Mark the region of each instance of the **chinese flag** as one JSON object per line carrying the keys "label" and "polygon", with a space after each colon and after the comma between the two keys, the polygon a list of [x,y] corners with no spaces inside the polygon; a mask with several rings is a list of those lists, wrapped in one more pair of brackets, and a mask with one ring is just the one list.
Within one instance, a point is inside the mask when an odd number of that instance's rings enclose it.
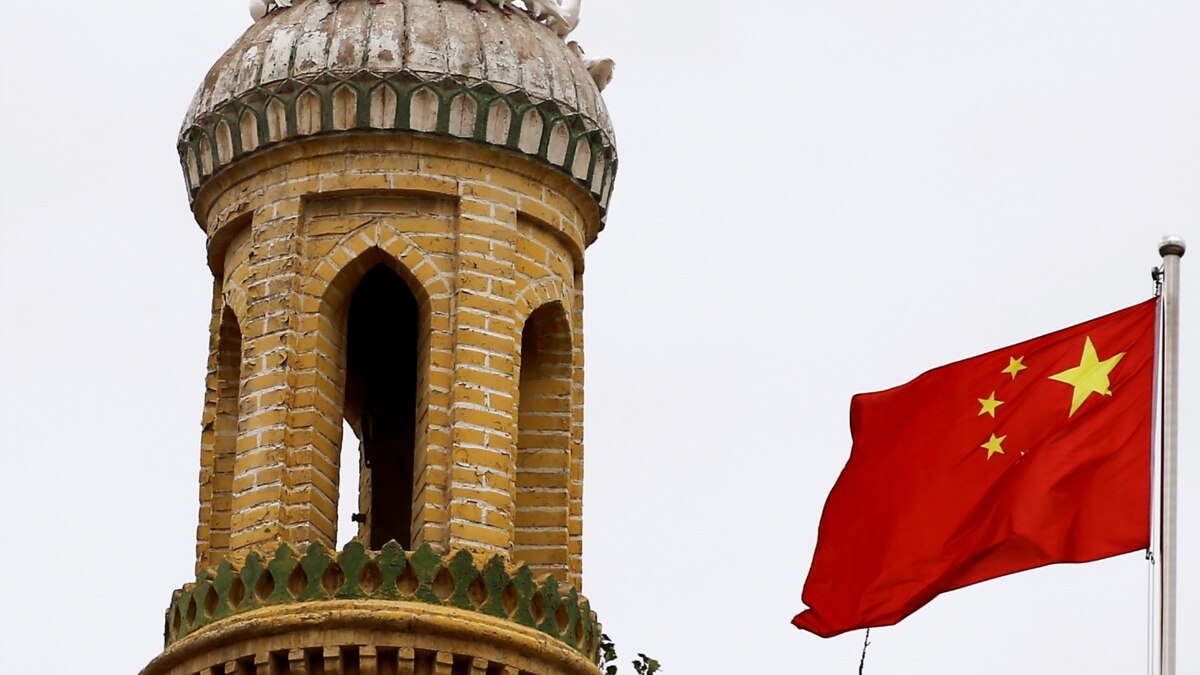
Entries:
{"label": "chinese flag", "polygon": [[1147,548],[1150,522],[1151,428],[1156,301],[1151,301],[1035,339],[929,371],[907,384],[885,391],[854,396],[851,403],[852,455],[828,497],[820,522],[816,551],[802,595],[808,609],[792,619],[794,625],[826,638],[858,628],[895,624],[941,593],[1000,576],[1053,563],[1089,561]]}

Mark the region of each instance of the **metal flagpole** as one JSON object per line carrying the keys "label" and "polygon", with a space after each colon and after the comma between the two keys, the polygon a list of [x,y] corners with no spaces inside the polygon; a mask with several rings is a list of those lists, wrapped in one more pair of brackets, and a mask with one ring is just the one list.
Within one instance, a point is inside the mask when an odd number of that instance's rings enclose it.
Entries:
{"label": "metal flagpole", "polygon": [[1162,675],[1175,675],[1176,597],[1177,477],[1178,428],[1179,295],[1180,273],[1180,261],[1186,249],[1184,239],[1169,235],[1162,240],[1158,250],[1163,258],[1163,280],[1162,399],[1161,403],[1162,425],[1161,433],[1160,528],[1158,569],[1160,577],[1159,588],[1158,672]]}
{"label": "metal flagpole", "polygon": [[1146,675],[1160,675],[1160,623],[1161,578],[1158,560],[1160,556],[1162,455],[1161,448],[1161,403],[1163,359],[1163,269],[1161,262],[1152,269],[1154,285],[1154,297],[1158,301],[1155,320],[1154,372],[1151,417],[1153,421],[1151,435],[1151,497],[1149,525],[1149,544],[1145,554],[1147,562],[1147,628]]}

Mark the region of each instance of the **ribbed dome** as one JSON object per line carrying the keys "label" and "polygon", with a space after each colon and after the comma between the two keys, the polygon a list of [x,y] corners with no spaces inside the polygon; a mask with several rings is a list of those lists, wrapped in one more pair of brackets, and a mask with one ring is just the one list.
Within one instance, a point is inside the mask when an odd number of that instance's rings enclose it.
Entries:
{"label": "ribbed dome", "polygon": [[379,5],[364,0],[295,0],[295,7],[278,11],[255,23],[212,67],[190,105],[180,133],[179,150],[191,196],[223,167],[263,147],[309,134],[378,130],[408,130],[454,136],[503,147],[539,158],[570,174],[593,194],[604,212],[616,167],[615,139],[608,113],[599,91],[579,59],[549,28],[518,12],[507,18],[483,1],[484,11],[472,11],[466,3],[448,0],[385,0]]}

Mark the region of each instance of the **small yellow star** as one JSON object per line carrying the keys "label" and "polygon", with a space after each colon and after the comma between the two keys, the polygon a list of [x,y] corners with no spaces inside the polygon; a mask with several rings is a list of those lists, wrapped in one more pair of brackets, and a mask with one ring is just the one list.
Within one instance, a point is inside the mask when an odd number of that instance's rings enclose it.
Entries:
{"label": "small yellow star", "polygon": [[1097,353],[1089,337],[1087,336],[1079,365],[1049,377],[1050,379],[1071,385],[1074,389],[1069,417],[1073,415],[1087,398],[1093,393],[1111,397],[1109,374],[1126,353],[1120,353],[1103,361],[1099,361]]}
{"label": "small yellow star", "polygon": [[981,405],[981,409],[977,415],[989,414],[991,417],[995,418],[995,412],[997,407],[1004,404],[1004,402],[995,399],[995,391],[993,391],[987,399],[977,399]]}
{"label": "small yellow star", "polygon": [[1002,445],[1007,436],[996,437],[995,434],[991,434],[990,440],[979,447],[988,450],[987,458],[989,461],[994,454],[1005,454]]}
{"label": "small yellow star", "polygon": [[1014,380],[1019,372],[1028,368],[1022,363],[1024,356],[1015,358],[1011,357],[1010,356],[1009,365],[1000,372],[1010,374]]}

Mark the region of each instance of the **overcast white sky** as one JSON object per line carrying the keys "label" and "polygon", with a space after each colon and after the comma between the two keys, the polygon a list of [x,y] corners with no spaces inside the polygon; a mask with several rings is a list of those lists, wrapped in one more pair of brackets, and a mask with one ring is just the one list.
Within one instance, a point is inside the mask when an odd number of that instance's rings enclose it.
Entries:
{"label": "overcast white sky", "polygon": [[[792,628],[826,493],[849,455],[848,404],[851,394],[897,385],[927,369],[1128,306],[1149,296],[1159,236],[1176,231],[1200,248],[1200,4],[1178,0],[1155,2],[916,0],[747,3],[588,1],[577,37],[590,53],[618,59],[617,78],[605,94],[618,131],[621,165],[607,229],[588,253],[585,591],[623,653],[649,652],[671,673],[856,673],[862,632],[825,641]],[[0,673],[67,673],[84,658],[96,673],[134,673],[161,649],[162,615],[172,591],[191,575],[196,520],[198,453],[210,286],[202,235],[189,212],[174,144],[179,121],[205,71],[250,22],[243,0],[104,1],[71,3],[4,2],[0,47]],[[1147,571],[1140,553],[1096,563],[1036,570],[945,595],[896,627],[873,631],[866,674],[1126,674],[1145,671]],[[1200,249],[1184,259],[1179,673],[1200,673],[1200,368]]]}

